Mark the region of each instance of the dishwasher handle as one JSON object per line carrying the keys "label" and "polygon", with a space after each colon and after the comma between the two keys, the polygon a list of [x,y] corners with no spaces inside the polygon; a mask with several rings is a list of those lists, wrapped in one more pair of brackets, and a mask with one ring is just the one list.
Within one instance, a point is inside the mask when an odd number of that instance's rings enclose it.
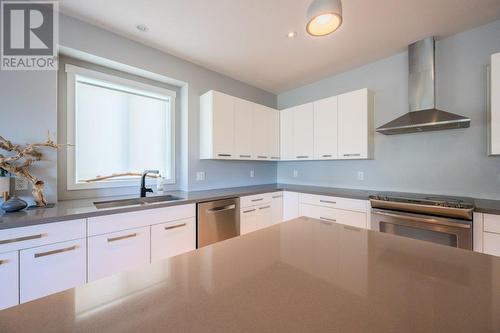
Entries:
{"label": "dishwasher handle", "polygon": [[207,209],[207,212],[210,213],[217,213],[226,211],[233,210],[237,207],[236,206],[235,204],[231,204],[231,205],[222,206],[209,209]]}

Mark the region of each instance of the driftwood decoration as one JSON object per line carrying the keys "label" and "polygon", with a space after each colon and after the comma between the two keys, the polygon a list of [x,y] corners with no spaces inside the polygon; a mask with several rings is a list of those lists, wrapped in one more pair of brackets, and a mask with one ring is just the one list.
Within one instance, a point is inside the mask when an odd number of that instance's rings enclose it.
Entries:
{"label": "driftwood decoration", "polygon": [[0,153],[0,168],[1,168],[14,175],[27,179],[33,186],[32,193],[36,205],[42,207],[47,205],[44,193],[44,182],[30,173],[29,169],[36,161],[40,161],[44,155],[37,149],[44,148],[59,149],[62,145],[57,144],[51,140],[49,132],[48,138],[46,142],[28,144],[23,146],[21,145],[14,144],[10,141],[0,136],[0,149],[1,149],[14,154],[6,157]]}
{"label": "driftwood decoration", "polygon": [[[128,172],[124,173],[116,173],[106,176],[98,176],[94,178],[90,179],[84,180],[84,182],[89,183],[97,182],[109,179],[122,177],[131,176],[142,176],[142,173],[132,172]],[[152,174],[147,174],[147,177],[152,178],[156,178],[160,177],[160,175]]]}

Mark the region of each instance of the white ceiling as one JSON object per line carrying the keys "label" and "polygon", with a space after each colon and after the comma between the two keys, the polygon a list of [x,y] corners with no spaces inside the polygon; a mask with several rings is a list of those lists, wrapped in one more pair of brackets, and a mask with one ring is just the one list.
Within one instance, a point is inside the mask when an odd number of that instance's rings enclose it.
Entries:
{"label": "white ceiling", "polygon": [[[306,10],[312,0],[123,0],[60,0],[62,12],[107,29],[268,91],[278,93],[330,76],[405,50],[408,44],[429,35],[434,35],[441,38],[500,18],[500,0],[343,0],[344,23],[337,32],[326,37],[309,37],[305,31]],[[150,28],[147,33],[140,32],[134,27],[138,24],[145,24]],[[297,36],[291,40],[286,37],[288,31],[296,31]]]}

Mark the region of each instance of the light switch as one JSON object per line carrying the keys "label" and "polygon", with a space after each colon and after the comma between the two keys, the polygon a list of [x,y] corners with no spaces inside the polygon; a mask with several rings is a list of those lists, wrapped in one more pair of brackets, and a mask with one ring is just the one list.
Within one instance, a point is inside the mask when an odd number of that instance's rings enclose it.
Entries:
{"label": "light switch", "polygon": [[296,178],[298,177],[298,170],[294,169],[296,170],[293,170],[293,177]]}
{"label": "light switch", "polygon": [[198,171],[196,174],[196,180],[199,181],[204,181],[206,176],[205,172],[203,171]]}
{"label": "light switch", "polygon": [[255,174],[254,170],[250,170],[250,178],[254,178]]}
{"label": "light switch", "polygon": [[364,179],[364,172],[362,171],[358,171],[357,179],[360,181],[363,181]]}

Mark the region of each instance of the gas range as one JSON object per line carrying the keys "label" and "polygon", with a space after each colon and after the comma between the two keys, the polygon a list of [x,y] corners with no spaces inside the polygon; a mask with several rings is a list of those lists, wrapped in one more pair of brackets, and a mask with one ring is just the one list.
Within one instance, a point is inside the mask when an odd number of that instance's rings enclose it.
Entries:
{"label": "gas range", "polygon": [[375,195],[370,195],[370,201],[373,208],[377,208],[408,212],[425,214],[430,215],[472,220],[474,206],[471,200],[464,198],[437,196],[417,196],[413,197],[403,196],[391,193],[380,193]]}

